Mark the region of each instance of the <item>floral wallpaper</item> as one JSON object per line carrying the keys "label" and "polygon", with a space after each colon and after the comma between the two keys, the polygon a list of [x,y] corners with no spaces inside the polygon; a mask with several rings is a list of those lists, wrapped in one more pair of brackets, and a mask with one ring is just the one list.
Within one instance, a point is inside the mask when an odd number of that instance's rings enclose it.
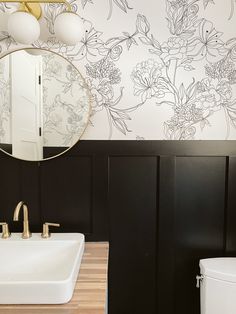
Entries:
{"label": "floral wallpaper", "polygon": [[89,117],[90,96],[88,92],[84,87],[84,81],[77,69],[71,65],[68,61],[55,54],[51,53],[42,56],[42,73],[43,95],[43,130],[44,146],[60,146],[67,147],[72,146],[77,142],[87,125]]}
{"label": "floral wallpaper", "polygon": [[[84,134],[83,139],[140,140],[225,140],[236,139],[236,35],[235,31],[236,7],[236,0],[151,0],[147,1],[139,0],[70,0],[73,10],[79,13],[84,19],[85,32],[82,41],[74,47],[69,47],[57,41],[54,35],[53,25],[56,15],[64,9],[62,5],[44,5],[44,15],[40,22],[43,30],[39,41],[35,42],[32,46],[52,50],[64,56],[78,67],[85,78],[93,97],[92,112],[89,125]],[[19,47],[6,32],[1,32],[0,49],[1,53]],[[11,4],[0,4],[0,11],[7,12],[12,10]]]}

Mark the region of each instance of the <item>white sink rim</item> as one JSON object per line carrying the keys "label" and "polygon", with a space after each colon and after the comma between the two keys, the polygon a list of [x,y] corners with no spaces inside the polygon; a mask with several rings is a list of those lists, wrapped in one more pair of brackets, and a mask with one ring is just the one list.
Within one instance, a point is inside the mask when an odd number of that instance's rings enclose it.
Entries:
{"label": "white sink rim", "polygon": [[[21,239],[21,233],[13,233],[11,237],[7,239],[0,239],[0,249],[7,248],[8,244],[12,245],[14,250],[16,244],[18,249],[24,247],[35,245],[39,245],[39,248],[44,248],[44,244],[48,245],[48,249],[52,248],[53,244],[57,244],[58,248],[61,248],[59,244],[65,245],[66,250],[71,248],[67,248],[66,244],[70,245],[74,250],[68,258],[70,258],[70,263],[68,267],[66,266],[63,275],[64,275],[63,279],[50,278],[49,280],[41,279],[33,280],[29,277],[27,280],[19,279],[17,280],[13,279],[3,280],[3,274],[1,280],[1,269],[0,272],[0,304],[60,304],[67,303],[72,297],[80,267],[81,262],[84,250],[84,235],[80,233],[53,233],[49,239],[42,239],[40,233],[34,233],[30,239]],[[23,289],[29,289],[29,297],[26,295],[19,297],[20,291]],[[56,276],[60,276],[60,269],[56,269],[55,272]],[[57,258],[55,257],[49,256],[52,260]],[[11,288],[12,297],[9,296],[10,292],[9,292]],[[7,291],[4,296],[4,293],[7,289],[8,294],[7,296]]]}

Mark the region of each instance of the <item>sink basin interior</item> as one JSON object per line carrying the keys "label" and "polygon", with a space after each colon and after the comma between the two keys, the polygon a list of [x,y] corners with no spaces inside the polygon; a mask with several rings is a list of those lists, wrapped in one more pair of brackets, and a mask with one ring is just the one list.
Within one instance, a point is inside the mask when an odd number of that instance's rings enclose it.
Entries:
{"label": "sink basin interior", "polygon": [[[72,296],[76,279],[78,274],[84,247],[84,236],[78,233],[72,234],[53,234],[51,238],[47,239],[42,239],[40,234],[34,234],[31,239],[24,240],[20,238],[20,234],[13,234],[12,237],[6,240],[0,239],[0,245],[1,258],[0,261],[0,303],[7,303],[12,304],[19,303],[61,303],[68,302],[68,298]],[[21,299],[19,297],[21,289],[28,289],[30,292]],[[11,297],[5,292],[7,287],[11,293]],[[63,296],[63,289],[65,289],[65,299]]]}
{"label": "sink basin interior", "polygon": [[17,242],[12,241],[12,242],[1,244],[0,274],[0,281],[17,281],[21,280],[25,281],[32,280],[42,281],[59,280],[65,280],[69,277],[72,270],[74,261],[79,248],[79,243],[71,241],[52,241],[44,243],[38,241],[22,242],[20,247]]}

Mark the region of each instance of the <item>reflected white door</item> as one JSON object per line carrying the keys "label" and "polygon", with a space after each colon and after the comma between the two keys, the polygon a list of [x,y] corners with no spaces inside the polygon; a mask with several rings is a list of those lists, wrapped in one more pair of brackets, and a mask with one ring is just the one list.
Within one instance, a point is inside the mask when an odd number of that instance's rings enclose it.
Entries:
{"label": "reflected white door", "polygon": [[43,140],[41,135],[42,131],[41,106],[42,106],[41,73],[41,56],[33,56],[24,51],[19,51],[10,56],[11,78],[12,88],[11,92],[12,114],[12,152],[14,156],[24,159],[31,160],[36,160],[43,159]]}

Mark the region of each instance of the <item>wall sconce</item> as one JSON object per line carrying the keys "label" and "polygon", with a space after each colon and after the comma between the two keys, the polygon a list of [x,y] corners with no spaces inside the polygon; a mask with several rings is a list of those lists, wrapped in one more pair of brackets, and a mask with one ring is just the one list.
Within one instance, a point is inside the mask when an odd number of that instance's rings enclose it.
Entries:
{"label": "wall sconce", "polygon": [[20,3],[19,9],[11,14],[8,19],[8,33],[13,37],[16,42],[23,44],[31,44],[39,38],[40,34],[40,26],[38,21],[42,14],[42,9],[40,3],[60,3],[66,5],[66,10],[59,14],[56,18],[54,24],[54,31],[56,36],[59,40],[67,45],[72,46],[78,43],[82,38],[84,33],[83,20],[76,13],[72,11],[71,6],[66,0],[26,0],[28,1],[20,0],[0,0],[0,2],[16,2]]}

